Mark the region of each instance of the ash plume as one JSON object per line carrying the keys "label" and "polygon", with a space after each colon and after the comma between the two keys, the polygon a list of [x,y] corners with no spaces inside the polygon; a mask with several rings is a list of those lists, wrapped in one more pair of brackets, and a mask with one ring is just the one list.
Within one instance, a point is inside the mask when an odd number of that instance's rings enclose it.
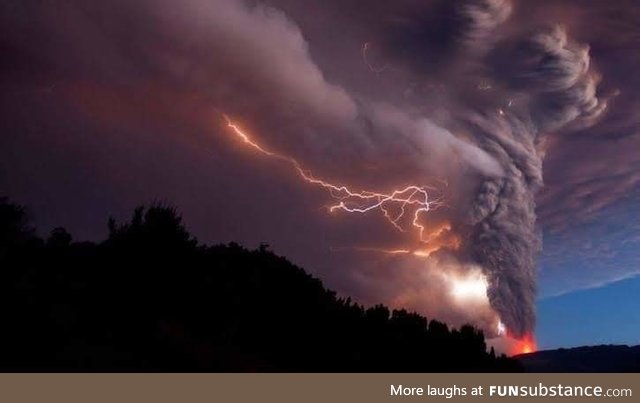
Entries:
{"label": "ash plume", "polygon": [[535,322],[536,269],[535,258],[541,247],[541,239],[536,227],[535,194],[543,186],[542,162],[543,158],[542,143],[544,135],[570,124],[590,125],[605,109],[607,103],[598,99],[596,92],[597,77],[591,70],[588,48],[570,42],[562,26],[541,29],[522,38],[499,45],[489,56],[488,64],[493,68],[494,80],[502,85],[504,94],[511,99],[518,99],[518,104],[511,109],[473,115],[468,119],[474,130],[478,144],[499,162],[505,174],[501,177],[486,179],[479,185],[471,207],[470,222],[472,227],[467,245],[472,259],[484,268],[490,280],[488,295],[491,303],[511,333],[518,337],[532,332]]}

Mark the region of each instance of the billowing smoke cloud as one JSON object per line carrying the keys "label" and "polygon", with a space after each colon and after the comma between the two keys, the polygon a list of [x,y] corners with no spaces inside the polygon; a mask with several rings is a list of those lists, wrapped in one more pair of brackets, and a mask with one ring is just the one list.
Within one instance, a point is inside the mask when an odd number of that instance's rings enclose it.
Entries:
{"label": "billowing smoke cloud", "polygon": [[499,45],[489,57],[489,63],[493,70],[494,80],[501,85],[509,100],[509,109],[483,116],[475,115],[470,120],[476,127],[478,143],[501,163],[505,173],[501,178],[484,181],[479,187],[471,212],[472,233],[468,246],[473,257],[487,272],[490,279],[489,298],[505,324],[517,337],[532,331],[535,323],[536,268],[535,259],[542,244],[536,226],[535,195],[542,185],[542,136],[571,123],[590,124],[601,114],[606,105],[596,97],[596,78],[589,68],[588,48],[571,43],[561,26],[542,29],[509,43]]}
{"label": "billowing smoke cloud", "polygon": [[[426,172],[435,176],[445,176],[453,169],[466,169],[470,167],[485,174],[497,174],[499,167],[483,150],[457,138],[452,133],[421,116],[412,115],[391,104],[362,99],[348,89],[328,82],[311,57],[302,33],[281,11],[260,4],[253,6],[234,0],[189,0],[177,7],[167,4],[159,8],[158,1],[141,1],[148,13],[141,14],[148,31],[138,38],[140,49],[163,75],[182,84],[188,84],[206,95],[218,111],[241,118],[253,132],[268,136],[267,142],[270,146],[299,159],[312,168],[319,167],[325,175],[349,177],[354,165],[375,165],[382,159],[396,158],[398,166],[382,175],[386,181],[418,179]],[[450,164],[452,153],[457,155],[459,166]],[[161,34],[166,39],[160,49],[156,41]],[[190,21],[194,14],[200,15],[197,21]]]}
{"label": "billowing smoke cloud", "polygon": [[[361,267],[376,266],[374,258],[353,259],[347,271],[327,273],[346,293],[363,296],[367,302],[385,302],[410,307],[457,324],[472,320],[493,333],[496,314],[516,337],[532,331],[535,322],[536,256],[542,244],[536,224],[535,195],[543,184],[542,163],[546,149],[545,136],[564,128],[583,128],[595,123],[607,106],[596,94],[600,77],[591,68],[589,47],[573,42],[561,26],[517,28],[510,24],[519,4],[508,0],[407,3],[371,2],[368,16],[350,12],[351,20],[340,23],[337,16],[301,19],[300,26],[288,12],[256,2],[233,0],[141,0],[98,2],[67,1],[63,4],[29,1],[0,4],[5,19],[0,30],[19,60],[36,60],[38,68],[54,76],[58,91],[93,119],[135,128],[140,117],[113,113],[113,103],[124,104],[138,98],[153,112],[147,119],[178,137],[182,129],[165,112],[184,108],[186,119],[209,137],[227,137],[221,114],[232,116],[263,145],[301,161],[305,168],[330,179],[368,189],[387,189],[410,183],[448,183],[441,191],[448,207],[433,212],[433,222],[447,222],[462,239],[462,248],[445,248],[427,260],[409,256],[380,261],[380,271]],[[480,270],[488,280],[488,301],[463,301],[443,289],[454,280],[475,276]],[[360,58],[361,44],[370,40],[391,68],[379,73],[371,72]],[[397,240],[405,236],[370,226],[356,239]],[[303,3],[274,0],[295,17],[312,14]],[[337,41],[323,18],[351,33]],[[268,209],[259,214],[273,229],[282,226]],[[156,93],[166,94],[170,105],[156,108]],[[327,7],[356,7],[350,2],[327,3]],[[250,209],[261,209],[263,203],[252,201]],[[21,43],[23,32],[30,32],[29,40]],[[424,24],[430,18],[446,23]]]}

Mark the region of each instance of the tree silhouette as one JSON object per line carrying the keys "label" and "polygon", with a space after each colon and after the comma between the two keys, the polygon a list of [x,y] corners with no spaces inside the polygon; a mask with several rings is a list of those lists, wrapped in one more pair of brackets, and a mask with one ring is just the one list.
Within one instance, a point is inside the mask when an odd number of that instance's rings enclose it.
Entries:
{"label": "tree silhouette", "polygon": [[6,197],[0,197],[0,256],[7,252],[8,248],[22,244],[32,239],[33,235],[33,230],[28,224],[26,209],[23,207],[9,202]]}
{"label": "tree silhouette", "polygon": [[66,229],[61,227],[57,227],[52,230],[48,239],[46,243],[48,247],[58,248],[67,247],[69,246],[72,240],[72,236],[68,233]]}
{"label": "tree silhouette", "polygon": [[487,352],[483,333],[470,326],[450,330],[445,324],[405,310],[392,310],[382,305],[366,308],[325,288],[320,281],[285,259],[272,253],[265,242],[256,250],[248,250],[237,244],[209,246],[199,244],[187,231],[179,214],[170,206],[157,205],[137,208],[128,222],[108,221],[109,237],[101,243],[73,242],[71,235],[62,228],[54,228],[46,242],[39,240],[29,226],[24,209],[0,198],[0,314],[3,319],[3,330],[0,334],[0,370],[13,371],[404,371],[516,371],[520,369],[516,361]]}

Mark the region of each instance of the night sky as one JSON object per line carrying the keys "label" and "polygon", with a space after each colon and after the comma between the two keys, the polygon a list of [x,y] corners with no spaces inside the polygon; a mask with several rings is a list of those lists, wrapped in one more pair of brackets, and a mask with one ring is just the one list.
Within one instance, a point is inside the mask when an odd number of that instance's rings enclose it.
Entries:
{"label": "night sky", "polygon": [[[108,216],[125,220],[139,203],[167,202],[177,206],[191,232],[203,243],[238,242],[253,248],[266,241],[273,249],[322,279],[326,285],[363,303],[407,307],[456,325],[471,321],[495,338],[498,320],[516,338],[535,332],[539,348],[608,343],[638,344],[640,332],[640,252],[640,114],[640,6],[636,1],[574,0],[363,1],[111,0],[102,2],[30,0],[5,0],[0,5],[0,194],[27,206],[41,235],[63,225],[79,240],[103,240]],[[428,191],[434,210],[419,212],[412,223],[413,209],[394,226],[384,215],[400,216],[400,205],[394,201],[363,213],[347,211],[372,205],[306,181],[301,173],[355,190],[388,193],[412,185]],[[244,142],[224,119],[228,119],[254,143]],[[486,285],[480,299],[473,293],[478,282]]]}

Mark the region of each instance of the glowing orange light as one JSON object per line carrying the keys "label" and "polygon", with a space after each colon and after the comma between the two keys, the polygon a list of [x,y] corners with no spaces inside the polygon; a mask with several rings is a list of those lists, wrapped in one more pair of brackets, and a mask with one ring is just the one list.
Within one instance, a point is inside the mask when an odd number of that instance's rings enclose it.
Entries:
{"label": "glowing orange light", "polygon": [[525,334],[521,339],[517,339],[513,349],[512,355],[527,354],[537,351],[537,347],[535,339],[533,334]]}

